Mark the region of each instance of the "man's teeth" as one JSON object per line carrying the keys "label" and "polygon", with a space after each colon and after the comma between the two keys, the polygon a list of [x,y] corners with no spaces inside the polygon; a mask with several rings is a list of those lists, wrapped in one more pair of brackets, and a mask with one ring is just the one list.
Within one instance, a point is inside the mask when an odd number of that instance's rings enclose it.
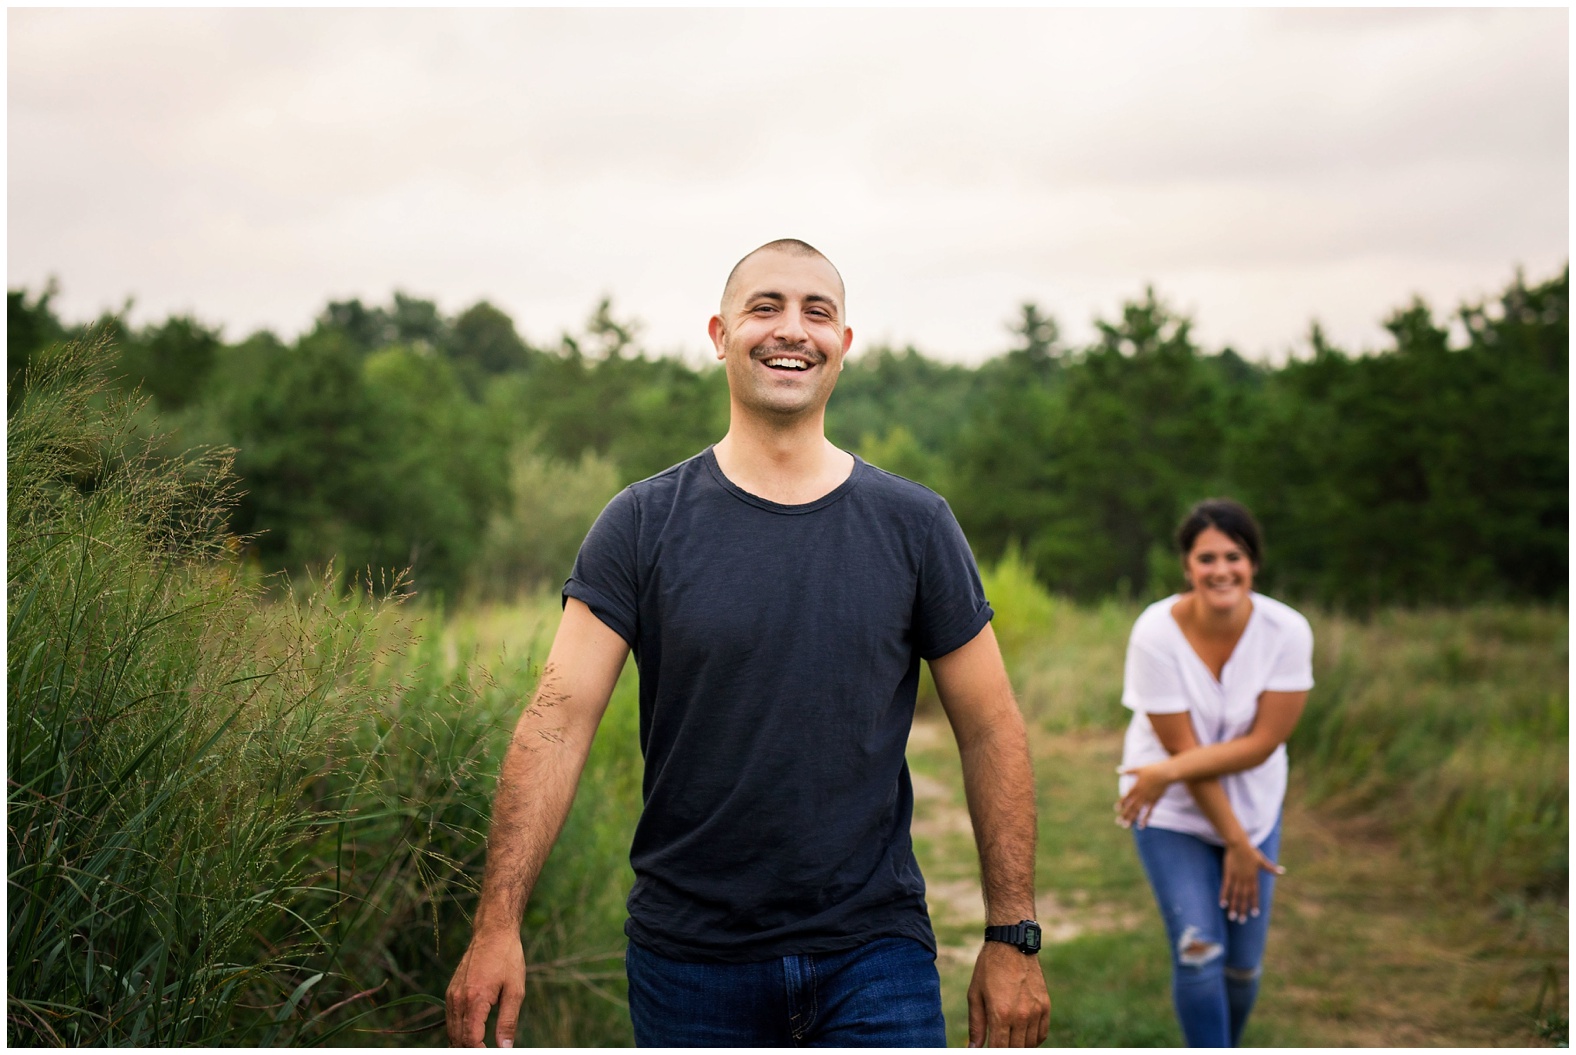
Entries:
{"label": "man's teeth", "polygon": [[770,367],[783,367],[795,369],[807,369],[808,364],[796,359],[782,358],[772,358],[765,360],[765,364]]}

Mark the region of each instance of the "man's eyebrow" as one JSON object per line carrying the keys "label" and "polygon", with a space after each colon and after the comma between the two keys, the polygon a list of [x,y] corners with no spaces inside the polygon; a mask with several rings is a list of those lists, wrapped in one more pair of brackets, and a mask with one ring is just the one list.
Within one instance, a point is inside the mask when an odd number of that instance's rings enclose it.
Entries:
{"label": "man's eyebrow", "polygon": [[[743,298],[743,303],[747,303],[760,300],[769,300],[780,303],[786,302],[787,297],[780,292],[768,290],[754,291]],[[840,308],[837,301],[832,295],[816,293],[805,294],[804,301],[808,303],[820,303],[829,305],[836,309]]]}

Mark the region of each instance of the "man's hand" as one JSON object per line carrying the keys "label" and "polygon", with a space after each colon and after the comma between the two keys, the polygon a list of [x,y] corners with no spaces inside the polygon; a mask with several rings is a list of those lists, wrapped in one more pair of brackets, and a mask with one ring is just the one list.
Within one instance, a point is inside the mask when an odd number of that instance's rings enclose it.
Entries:
{"label": "man's hand", "polygon": [[486,1024],[491,1009],[496,1005],[498,1009],[496,1035],[499,1047],[512,1047],[524,992],[526,967],[519,933],[493,934],[478,932],[462,958],[446,993],[447,1028],[451,1046],[484,1047]]}
{"label": "man's hand", "polygon": [[987,941],[978,956],[968,994],[969,1018],[969,1046],[1035,1047],[1047,1038],[1051,1005],[1038,956],[1023,954],[1015,947],[1002,942]]}

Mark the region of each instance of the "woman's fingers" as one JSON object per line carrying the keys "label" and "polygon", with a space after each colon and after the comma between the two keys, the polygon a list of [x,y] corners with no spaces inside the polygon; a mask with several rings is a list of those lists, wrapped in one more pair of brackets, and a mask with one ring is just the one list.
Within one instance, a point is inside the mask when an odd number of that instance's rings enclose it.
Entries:
{"label": "woman's fingers", "polygon": [[1237,887],[1234,908],[1236,922],[1242,923],[1247,921],[1251,915],[1256,915],[1258,910],[1257,903],[1257,883],[1239,881]]}
{"label": "woman's fingers", "polygon": [[1228,872],[1224,878],[1221,899],[1222,907],[1226,909],[1228,920],[1232,922],[1241,922],[1246,919],[1248,910],[1246,892],[1238,874]]}
{"label": "woman's fingers", "polygon": [[1116,822],[1123,828],[1129,828],[1135,825],[1140,829],[1145,827],[1154,809],[1154,803],[1126,797],[1114,806],[1117,814]]}
{"label": "woman's fingers", "polygon": [[1119,800],[1115,808],[1118,815],[1118,823],[1126,828],[1136,823],[1142,829],[1155,804],[1141,795],[1137,785]]}
{"label": "woman's fingers", "polygon": [[1155,806],[1165,789],[1164,783],[1157,785],[1153,775],[1145,772],[1150,767],[1117,767],[1120,775],[1136,775],[1137,780],[1120,799],[1116,807],[1118,817],[1117,824],[1128,828],[1136,824],[1140,829],[1145,826]]}
{"label": "woman's fingers", "polygon": [[1258,915],[1258,885],[1256,871],[1251,877],[1244,877],[1239,882],[1239,893],[1237,907],[1237,914],[1238,922],[1246,922],[1250,915],[1254,916]]}
{"label": "woman's fingers", "polygon": [[1256,849],[1250,846],[1228,848],[1225,855],[1221,897],[1222,907],[1227,910],[1228,920],[1235,922],[1244,922],[1257,911],[1258,873],[1262,856]]}
{"label": "woman's fingers", "polygon": [[1259,870],[1263,870],[1279,876],[1285,874],[1285,869],[1270,859],[1255,847],[1242,850],[1227,850],[1220,899],[1220,906],[1227,910],[1228,919],[1233,922],[1245,922],[1259,913]]}

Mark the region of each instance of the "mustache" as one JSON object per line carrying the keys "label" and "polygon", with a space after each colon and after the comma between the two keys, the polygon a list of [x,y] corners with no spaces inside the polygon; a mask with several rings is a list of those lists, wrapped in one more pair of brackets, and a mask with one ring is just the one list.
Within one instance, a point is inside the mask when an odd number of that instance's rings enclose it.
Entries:
{"label": "mustache", "polygon": [[757,346],[751,350],[751,358],[757,360],[762,360],[781,355],[795,355],[809,360],[812,364],[819,365],[826,361],[826,356],[809,344],[797,345],[774,344],[770,346],[764,345]]}

